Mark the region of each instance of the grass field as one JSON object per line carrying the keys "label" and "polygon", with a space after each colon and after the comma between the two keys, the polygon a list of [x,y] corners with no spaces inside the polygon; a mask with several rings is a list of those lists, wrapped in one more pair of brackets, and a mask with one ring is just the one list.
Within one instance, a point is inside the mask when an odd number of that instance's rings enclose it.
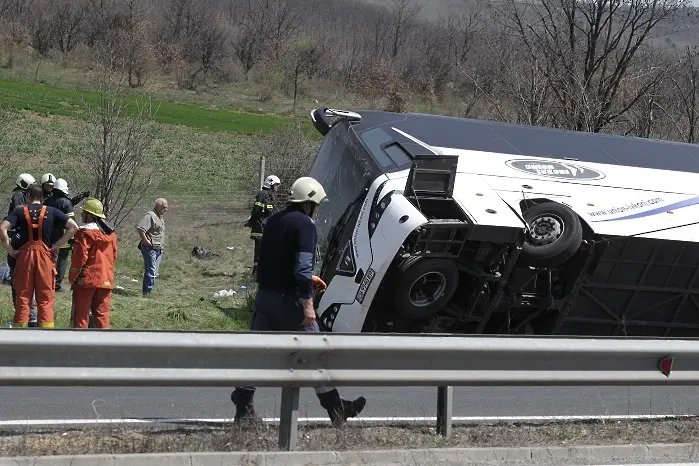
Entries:
{"label": "grass field", "polygon": [[[230,106],[225,110],[208,106],[158,100],[157,136],[148,154],[148,165],[162,169],[164,176],[153,195],[139,204],[119,230],[119,259],[117,265],[117,286],[122,287],[113,297],[112,324],[113,328],[232,330],[245,329],[251,316],[251,302],[255,289],[248,267],[252,253],[249,231],[241,225],[248,214],[249,186],[260,178],[257,165],[260,155],[260,143],[278,128],[288,124],[301,124],[306,134],[313,134],[308,122],[293,117],[249,112],[241,107]],[[73,189],[83,176],[85,130],[79,94],[73,90],[15,81],[0,81],[0,103],[19,111],[19,118],[11,123],[7,144],[11,152],[21,155],[21,170],[30,172],[37,178],[48,171],[65,178]],[[143,267],[134,226],[152,205],[155,196],[169,199],[169,211],[166,215],[168,242],[154,295],[146,300],[140,296]],[[69,290],[56,294],[56,326],[66,327],[69,321],[71,298]],[[0,325],[12,319],[10,286],[1,286],[0,291]],[[190,252],[194,246],[201,246],[220,255],[203,261],[192,258]],[[238,293],[231,298],[213,299],[214,292],[231,289]],[[97,100],[98,93],[82,92],[88,100]],[[9,200],[11,187],[6,182],[3,190]]]}

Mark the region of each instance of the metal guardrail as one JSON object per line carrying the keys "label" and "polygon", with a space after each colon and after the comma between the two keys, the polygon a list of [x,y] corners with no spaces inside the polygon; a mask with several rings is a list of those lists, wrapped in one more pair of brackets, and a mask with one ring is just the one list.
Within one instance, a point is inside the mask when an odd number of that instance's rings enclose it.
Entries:
{"label": "metal guardrail", "polygon": [[164,332],[107,330],[93,331],[62,329],[39,331],[31,329],[0,329],[0,385],[21,386],[216,386],[231,387],[240,384],[283,388],[278,442],[281,448],[290,450],[296,447],[299,397],[299,388],[325,384],[343,386],[438,386],[437,426],[439,434],[451,436],[453,386],[590,385],[699,385],[699,339],[674,340],[654,339],[471,336],[431,334],[427,335],[331,334],[250,332]]}

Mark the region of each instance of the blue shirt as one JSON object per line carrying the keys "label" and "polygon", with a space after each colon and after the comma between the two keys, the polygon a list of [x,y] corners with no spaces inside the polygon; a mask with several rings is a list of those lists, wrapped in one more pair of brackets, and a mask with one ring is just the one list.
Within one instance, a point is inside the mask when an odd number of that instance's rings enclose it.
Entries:
{"label": "blue shirt", "polygon": [[305,299],[312,297],[313,291],[312,280],[316,246],[317,234],[315,222],[295,205],[292,204],[284,210],[274,214],[267,219],[262,238],[257,269],[257,280],[260,289],[279,292],[296,293],[300,298]]}

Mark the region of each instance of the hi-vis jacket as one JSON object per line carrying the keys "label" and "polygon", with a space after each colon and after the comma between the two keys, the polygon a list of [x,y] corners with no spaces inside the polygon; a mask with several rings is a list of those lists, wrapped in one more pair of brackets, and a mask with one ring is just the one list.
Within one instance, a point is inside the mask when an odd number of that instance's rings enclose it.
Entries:
{"label": "hi-vis jacket", "polygon": [[76,234],[71,259],[71,266],[69,272],[69,281],[74,287],[83,288],[103,288],[114,289],[114,271],[117,258],[117,239],[115,233],[104,233],[96,222],[81,226]]}
{"label": "hi-vis jacket", "polygon": [[252,209],[250,221],[251,231],[250,238],[260,238],[262,235],[265,223],[268,217],[271,216],[274,210],[274,198],[271,190],[267,189],[262,189],[256,196],[254,205]]}

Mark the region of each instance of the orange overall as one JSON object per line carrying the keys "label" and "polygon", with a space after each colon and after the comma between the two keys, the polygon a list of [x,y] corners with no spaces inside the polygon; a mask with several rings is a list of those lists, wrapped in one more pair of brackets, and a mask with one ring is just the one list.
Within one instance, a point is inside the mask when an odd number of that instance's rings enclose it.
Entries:
{"label": "orange overall", "polygon": [[12,282],[16,292],[15,312],[13,327],[28,327],[30,304],[33,296],[35,296],[38,313],[37,323],[39,327],[54,328],[54,289],[56,273],[54,259],[49,248],[43,240],[43,223],[46,212],[46,206],[42,206],[37,224],[33,223],[28,207],[24,205],[24,212],[28,230],[28,241],[20,248],[16,258],[16,265],[12,277]]}
{"label": "orange overall", "polygon": [[76,235],[71,260],[71,267],[69,271],[69,280],[72,284],[73,296],[73,328],[88,328],[90,310],[92,311],[96,328],[109,328],[110,324],[111,296],[114,283],[114,269],[117,256],[117,239],[114,233],[107,234],[99,230],[96,224],[92,223],[80,228]]}

